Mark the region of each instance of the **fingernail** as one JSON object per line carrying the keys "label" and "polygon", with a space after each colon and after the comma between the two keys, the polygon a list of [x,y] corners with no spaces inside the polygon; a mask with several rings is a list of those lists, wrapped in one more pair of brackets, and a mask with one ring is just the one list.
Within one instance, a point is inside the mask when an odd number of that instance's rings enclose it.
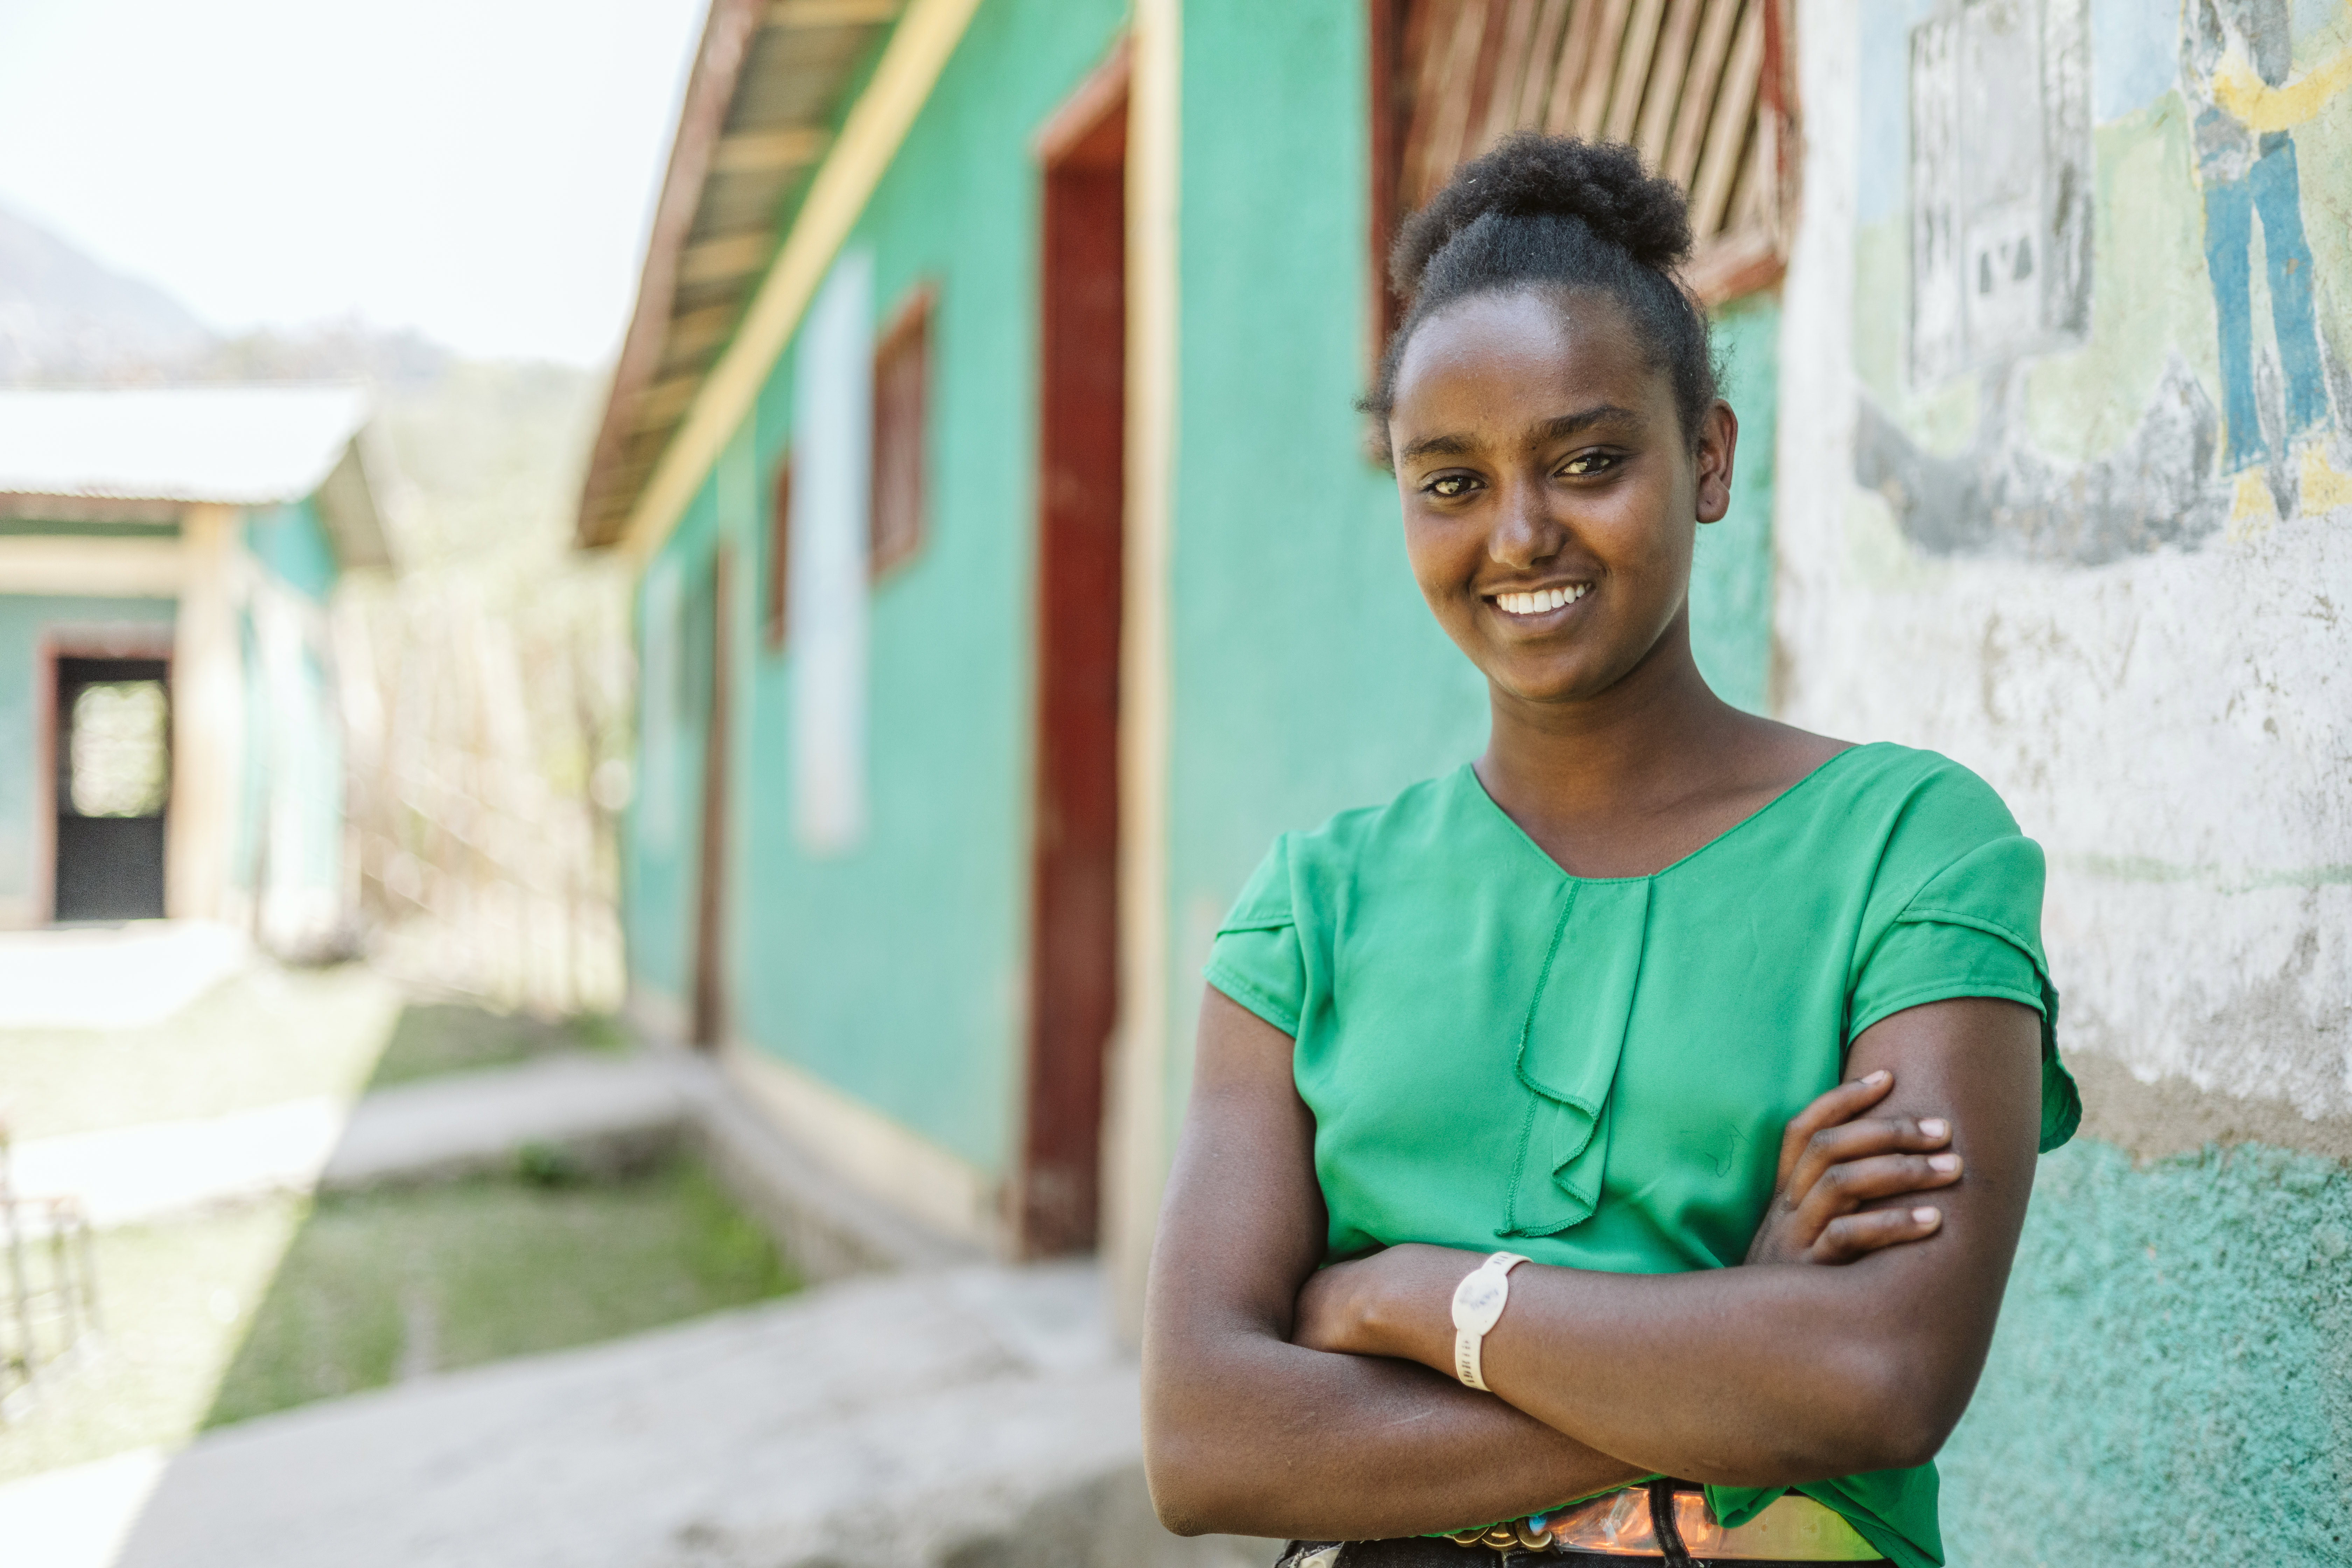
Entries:
{"label": "fingernail", "polygon": [[1922,1121],[1919,1124],[1922,1133],[1931,1137],[1940,1138],[1948,1134],[1949,1125],[1946,1119],[1929,1118]]}
{"label": "fingernail", "polygon": [[1918,1207],[1912,1210],[1912,1216],[1916,1223],[1923,1225],[1933,1225],[1940,1220],[1940,1211],[1932,1207]]}
{"label": "fingernail", "polygon": [[1957,1154],[1943,1153],[1931,1156],[1928,1161],[1931,1168],[1938,1172],[1948,1173],[1960,1169],[1961,1160]]}
{"label": "fingernail", "polygon": [[1878,1069],[1865,1076],[1862,1081],[1864,1085],[1875,1087],[1891,1080],[1891,1073],[1885,1069]]}

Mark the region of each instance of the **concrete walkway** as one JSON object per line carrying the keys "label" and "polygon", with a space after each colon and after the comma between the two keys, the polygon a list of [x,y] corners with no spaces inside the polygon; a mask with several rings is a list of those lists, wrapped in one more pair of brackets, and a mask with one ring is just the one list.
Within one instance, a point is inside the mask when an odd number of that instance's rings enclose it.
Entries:
{"label": "concrete walkway", "polygon": [[0,933],[0,1028],[51,1027],[86,1029],[126,1028],[159,1024],[253,960],[246,936],[233,928],[202,921],[145,921],[117,926],[69,927]]}
{"label": "concrete walkway", "polygon": [[587,1144],[675,1127],[683,1113],[691,1066],[665,1052],[629,1057],[550,1057],[510,1068],[471,1071],[379,1090],[353,1103],[321,1097],[215,1117],[26,1140],[14,1145],[12,1164],[18,1193],[30,1197],[74,1195],[97,1226],[142,1222],[211,1204],[245,1199],[274,1190],[299,1191],[504,1163],[526,1142]]}
{"label": "concrete walkway", "polygon": [[1236,1568],[1272,1562],[1272,1543],[1168,1537],[1151,1518],[1140,1475],[1137,1373],[1105,1330],[1100,1279],[1088,1268],[980,1268],[845,1281],[765,1307],[581,1351],[495,1365],[305,1408],[208,1435],[174,1458],[132,1456],[0,1488],[0,1542],[7,1560],[54,1568]]}

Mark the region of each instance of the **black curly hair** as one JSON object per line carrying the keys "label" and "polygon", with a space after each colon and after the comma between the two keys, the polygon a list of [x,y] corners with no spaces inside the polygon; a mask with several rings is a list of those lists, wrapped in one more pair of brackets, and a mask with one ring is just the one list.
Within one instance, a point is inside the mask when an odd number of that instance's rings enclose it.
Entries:
{"label": "black curly hair", "polygon": [[1391,285],[1410,306],[1385,349],[1374,390],[1360,406],[1384,422],[1392,410],[1396,371],[1412,332],[1433,313],[1467,296],[1519,289],[1601,292],[1615,300],[1671,382],[1682,428],[1695,447],[1706,415],[1719,391],[1706,312],[1675,274],[1692,247],[1685,195],[1670,181],[1646,174],[1633,147],[1520,132],[1462,167],[1431,202],[1405,221],[1391,254]]}

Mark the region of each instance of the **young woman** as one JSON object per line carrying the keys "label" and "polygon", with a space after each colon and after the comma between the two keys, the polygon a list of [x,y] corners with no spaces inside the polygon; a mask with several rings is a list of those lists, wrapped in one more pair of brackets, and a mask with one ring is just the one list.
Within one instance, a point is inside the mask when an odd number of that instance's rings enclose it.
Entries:
{"label": "young woman", "polygon": [[1727,512],[1738,422],[1717,395],[1705,317],[1675,279],[1690,242],[1682,197],[1623,148],[1523,136],[1467,165],[1401,237],[1394,280],[1411,302],[1368,407],[1385,419],[1413,573],[1432,613],[1489,681],[1492,737],[1476,763],[1276,845],[1225,921],[1209,963],[1193,1090],[1154,1261],[1146,1345],[1147,1458],[1157,1507],[1171,1529],[1296,1538],[1285,1562],[1310,1568],[1493,1563],[1498,1553],[1591,1561],[1941,1562],[1932,1458],[1964,1409],[1980,1370],[2025,1210],[2036,1152],[2065,1140],[2080,1112],[2053,1044],[2056,1004],[2038,937],[2043,863],[1989,786],[1948,759],[1888,744],[1852,746],[1736,710],[1706,689],[1689,648],[1687,595],[1696,527]]}

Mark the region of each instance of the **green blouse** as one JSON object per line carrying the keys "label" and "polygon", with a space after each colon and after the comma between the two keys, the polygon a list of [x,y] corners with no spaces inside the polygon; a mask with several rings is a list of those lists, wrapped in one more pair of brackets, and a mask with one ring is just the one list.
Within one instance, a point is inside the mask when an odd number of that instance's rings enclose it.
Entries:
{"label": "green blouse", "polygon": [[[1603,879],[1570,877],[1492,802],[1470,766],[1276,842],[1220,929],[1205,973],[1212,985],[1295,1038],[1295,1082],[1316,1120],[1315,1158],[1334,1260],[1405,1241],[1520,1252],[1543,1264],[1621,1272],[1673,1272],[1739,1264],[1771,1194],[1782,1126],[1840,1078],[1851,1041],[1885,1016],[1941,998],[2001,996],[2034,1008],[2044,1021],[2041,1149],[2070,1138],[2081,1116],[2074,1087],[2054,1052],[2056,1002],[2039,937],[2044,861],[1987,784],[1935,753],[1879,743],[1843,752],[1748,820],[1650,877]],[[1801,1486],[1905,1568],[1942,1563],[1933,1465]],[[1727,1524],[1751,1518],[1779,1489],[1707,1488],[1711,1505]]]}

